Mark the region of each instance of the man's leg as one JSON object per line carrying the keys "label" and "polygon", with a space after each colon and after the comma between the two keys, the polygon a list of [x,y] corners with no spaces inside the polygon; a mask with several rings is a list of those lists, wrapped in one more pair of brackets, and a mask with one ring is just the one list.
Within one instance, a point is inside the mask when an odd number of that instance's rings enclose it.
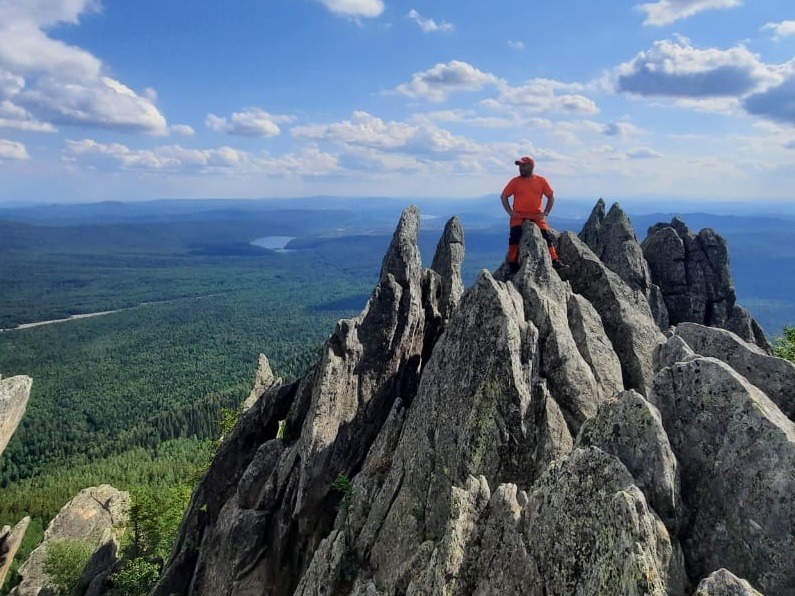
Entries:
{"label": "man's leg", "polygon": [[509,271],[511,274],[516,273],[519,267],[518,258],[519,260],[519,246],[522,229],[522,224],[513,226],[511,226],[509,235],[508,266]]}
{"label": "man's leg", "polygon": [[550,228],[545,218],[540,217],[532,220],[539,227],[543,237],[547,243],[549,252],[554,266],[557,264],[559,259],[554,243],[554,239],[550,231]]}
{"label": "man's leg", "polygon": [[551,233],[546,229],[542,228],[541,231],[542,235],[547,243],[549,252],[554,265],[559,259],[556,249],[554,245],[554,239]]}

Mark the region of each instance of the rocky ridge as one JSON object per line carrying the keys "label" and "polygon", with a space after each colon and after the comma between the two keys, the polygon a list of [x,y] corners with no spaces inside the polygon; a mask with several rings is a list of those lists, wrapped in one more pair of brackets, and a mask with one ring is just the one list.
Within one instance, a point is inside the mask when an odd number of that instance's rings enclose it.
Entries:
{"label": "rocky ridge", "polygon": [[538,228],[526,223],[520,247],[521,268],[514,277],[484,271],[466,292],[462,287],[463,233],[456,217],[448,222],[429,270],[422,267],[417,243],[420,215],[412,206],[403,213],[383,262],[379,282],[360,317],[339,322],[316,366],[303,378],[287,385],[263,368],[261,391],[223,444],[189,506],[176,549],[153,595],[344,594],[376,596],[406,594],[758,594],[795,594],[795,564],[791,559],[795,529],[795,427],[791,421],[793,364],[771,356],[758,324],[736,303],[725,242],[711,230],[692,235],[680,221],[654,226],[642,246],[618,204],[606,214],[600,200],[580,236],[564,231],[556,241],[564,267],[556,272]]}

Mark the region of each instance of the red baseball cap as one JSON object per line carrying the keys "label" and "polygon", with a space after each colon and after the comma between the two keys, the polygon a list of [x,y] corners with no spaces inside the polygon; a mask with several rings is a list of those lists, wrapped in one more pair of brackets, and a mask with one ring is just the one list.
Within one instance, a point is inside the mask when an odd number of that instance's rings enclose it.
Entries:
{"label": "red baseball cap", "polygon": [[525,156],[515,161],[515,165],[527,164],[534,165],[534,161],[532,157],[526,156]]}

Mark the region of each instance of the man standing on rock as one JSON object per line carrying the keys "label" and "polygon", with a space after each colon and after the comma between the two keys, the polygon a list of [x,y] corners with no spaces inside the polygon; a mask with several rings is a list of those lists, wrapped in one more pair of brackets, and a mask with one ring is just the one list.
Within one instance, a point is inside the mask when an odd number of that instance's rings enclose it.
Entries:
{"label": "man standing on rock", "polygon": [[[554,204],[554,192],[546,178],[534,174],[534,167],[535,163],[532,157],[524,156],[514,162],[519,168],[519,175],[510,180],[501,195],[502,205],[510,217],[509,251],[507,260],[508,270],[511,275],[518,271],[519,244],[523,222],[527,220],[533,221],[540,229],[542,234],[548,245],[550,254],[552,258],[553,266],[558,267],[558,255],[553,244],[554,240],[550,232],[547,218]],[[547,198],[546,205],[542,208],[543,197]],[[513,203],[508,202],[513,195]]]}

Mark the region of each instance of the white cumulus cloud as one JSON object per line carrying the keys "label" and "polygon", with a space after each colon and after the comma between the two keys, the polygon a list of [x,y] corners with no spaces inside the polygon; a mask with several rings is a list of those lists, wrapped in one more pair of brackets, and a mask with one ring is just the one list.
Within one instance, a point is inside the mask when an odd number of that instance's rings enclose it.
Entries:
{"label": "white cumulus cloud", "polygon": [[274,137],[280,134],[281,130],[278,124],[294,121],[294,117],[272,115],[267,112],[257,108],[253,108],[238,112],[234,112],[229,118],[208,114],[205,120],[205,125],[212,130],[232,135],[252,137]]}
{"label": "white cumulus cloud", "polygon": [[495,75],[481,71],[470,64],[462,61],[454,60],[446,64],[440,63],[425,71],[415,73],[410,82],[399,85],[395,90],[396,93],[413,98],[424,99],[434,102],[440,102],[445,101],[450,93],[464,91],[478,91],[488,85],[498,85],[501,81]]}
{"label": "white cumulus cloud", "polygon": [[748,113],[766,118],[773,121],[795,126],[795,72],[791,72],[787,78],[779,85],[773,86],[743,98],[742,106]]}
{"label": "white cumulus cloud", "polygon": [[646,13],[646,18],[643,23],[644,25],[663,26],[708,10],[732,8],[741,4],[741,0],[659,0],[655,2],[637,5],[636,9]]}
{"label": "white cumulus cloud", "polygon": [[99,3],[89,0],[2,0],[0,4],[0,100],[10,101],[30,115],[29,120],[56,125],[61,124],[89,128],[93,127],[153,134],[167,134],[166,120],[153,103],[155,95],[154,90],[146,90],[139,95],[121,82],[109,77],[101,60],[89,52],[48,36],[48,29],[57,25],[78,25],[80,16],[88,12],[99,10]]}
{"label": "white cumulus cloud", "polygon": [[644,96],[695,98],[724,97],[737,97],[758,89],[781,82],[782,76],[777,70],[763,63],[758,56],[741,45],[725,50],[714,48],[700,49],[694,47],[685,37],[674,40],[663,40],[655,42],[650,50],[641,52],[630,61],[619,66],[617,70],[616,87],[618,91]]}

